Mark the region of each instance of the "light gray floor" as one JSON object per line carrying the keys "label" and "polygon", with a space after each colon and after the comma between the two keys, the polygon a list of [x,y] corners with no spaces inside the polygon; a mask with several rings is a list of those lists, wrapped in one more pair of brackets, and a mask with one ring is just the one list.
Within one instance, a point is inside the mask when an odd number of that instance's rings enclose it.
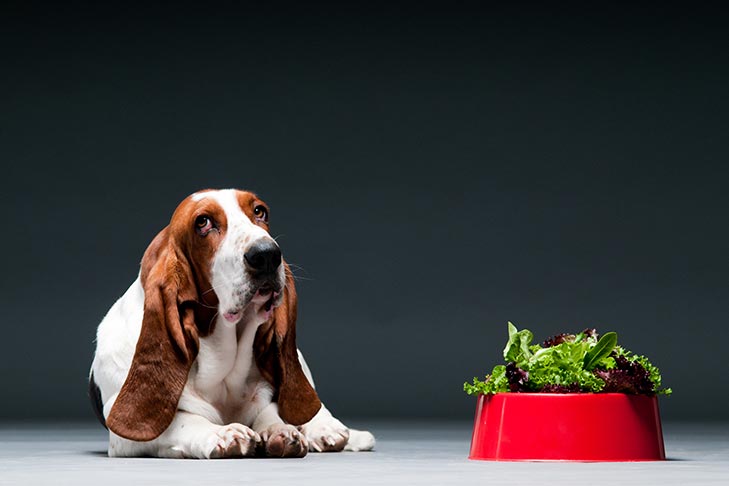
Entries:
{"label": "light gray floor", "polygon": [[377,451],[369,453],[310,454],[306,458],[282,460],[252,459],[207,461],[152,459],[111,459],[106,456],[105,431],[95,424],[0,425],[0,484],[64,484],[105,486],[147,484],[194,484],[199,486],[239,484],[289,484],[298,486],[311,485],[399,484],[436,485],[450,484],[561,485],[608,484],[612,486],[631,484],[692,485],[716,484],[729,485],[729,424],[663,424],[668,461],[644,463],[577,463],[535,462],[527,463],[470,461],[466,459],[470,441],[470,423],[408,423],[374,422],[349,424],[370,428],[378,438]]}

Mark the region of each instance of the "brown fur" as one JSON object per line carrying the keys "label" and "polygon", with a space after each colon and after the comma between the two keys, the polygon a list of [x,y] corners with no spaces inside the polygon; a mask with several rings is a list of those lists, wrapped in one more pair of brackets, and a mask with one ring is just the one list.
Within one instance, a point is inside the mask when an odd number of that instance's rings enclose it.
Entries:
{"label": "brown fur", "polygon": [[[145,294],[142,328],[129,373],[107,419],[108,428],[121,437],[137,441],[149,441],[159,436],[172,421],[190,369],[197,356],[200,338],[214,331],[213,321],[218,300],[211,286],[210,264],[228,227],[224,212],[212,199],[204,198],[197,202],[188,197],[177,208],[168,227],[156,236],[146,251],[142,261],[140,278]],[[281,417],[288,423],[299,425],[309,421],[319,410],[321,403],[302,371],[298,359],[295,340],[296,296],[292,274],[286,265],[287,282],[281,306],[274,310],[272,319],[259,328],[254,345],[256,361],[263,375],[275,388]],[[266,205],[252,193],[238,191],[238,200],[244,213],[255,223],[268,230],[268,222],[255,218],[253,210],[256,205]],[[212,231],[203,239],[194,231],[194,220],[201,214],[211,215],[218,225],[218,231]]]}
{"label": "brown fur", "polygon": [[196,297],[189,267],[184,257],[170,240],[168,228],[158,236],[145,254],[142,264],[144,278],[142,282],[145,294],[142,328],[131,367],[125,382],[107,418],[107,425],[111,431],[124,438],[140,441],[150,440],[160,435],[169,425],[176,411],[178,401],[187,380],[187,374],[197,354],[199,343],[193,307],[188,303]]}
{"label": "brown fur", "polygon": [[254,342],[254,351],[258,367],[265,379],[274,386],[277,391],[276,399],[279,409],[279,414],[285,422],[295,425],[301,425],[309,421],[319,411],[321,404],[318,396],[301,369],[295,340],[296,328],[297,299],[293,276],[286,263],[286,287],[281,305],[273,311],[273,319],[259,327]]}

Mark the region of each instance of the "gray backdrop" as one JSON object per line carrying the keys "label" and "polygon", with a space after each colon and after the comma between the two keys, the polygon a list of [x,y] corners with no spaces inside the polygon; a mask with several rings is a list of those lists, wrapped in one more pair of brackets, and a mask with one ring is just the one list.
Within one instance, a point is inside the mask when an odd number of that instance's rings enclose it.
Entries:
{"label": "gray backdrop", "polygon": [[92,418],[85,394],[95,329],[107,309],[135,278],[142,252],[184,196],[206,186],[255,189],[272,207],[272,227],[288,260],[298,265],[300,301],[299,342],[314,372],[320,394],[334,412],[345,417],[472,417],[474,400],[461,391],[463,381],[484,373],[500,360],[508,320],[532,329],[538,338],[589,326],[617,331],[624,346],[648,355],[661,369],[675,396],[661,401],[665,418],[727,418],[726,338],[728,251],[728,45],[724,12],[663,3],[556,10],[516,3],[509,7],[383,4],[337,5],[265,3],[201,9],[175,4],[132,9],[124,4],[58,6],[16,2],[0,6],[0,158],[3,172],[2,305],[3,345],[1,418]]}

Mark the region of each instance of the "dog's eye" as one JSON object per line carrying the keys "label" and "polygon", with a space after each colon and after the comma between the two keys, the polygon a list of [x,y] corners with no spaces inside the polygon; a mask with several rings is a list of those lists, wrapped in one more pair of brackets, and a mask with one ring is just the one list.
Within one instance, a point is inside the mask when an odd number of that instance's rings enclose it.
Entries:
{"label": "dog's eye", "polygon": [[261,221],[266,222],[268,221],[268,214],[267,210],[264,206],[260,205],[259,205],[254,208],[254,214],[256,218],[257,219]]}
{"label": "dog's eye", "polygon": [[207,216],[201,215],[196,218],[195,223],[195,229],[201,236],[205,236],[213,227],[211,219]]}

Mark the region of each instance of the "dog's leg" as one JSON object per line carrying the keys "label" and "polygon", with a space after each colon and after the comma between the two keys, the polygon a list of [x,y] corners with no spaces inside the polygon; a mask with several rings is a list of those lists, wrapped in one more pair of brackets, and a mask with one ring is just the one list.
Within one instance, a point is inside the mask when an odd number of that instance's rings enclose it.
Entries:
{"label": "dog's leg", "polygon": [[109,457],[125,457],[146,456],[176,458],[217,458],[242,457],[254,455],[261,440],[260,436],[248,427],[238,423],[223,425],[214,424],[202,416],[182,411],[178,411],[169,427],[157,438],[148,442],[138,442],[125,439],[110,431],[109,448]]}
{"label": "dog's leg", "polygon": [[350,437],[350,430],[331,414],[323,404],[318,413],[308,422],[300,427],[301,432],[305,435],[309,443],[309,450],[316,452],[337,452],[344,449]]}
{"label": "dog's leg", "polygon": [[259,433],[263,443],[264,454],[269,457],[304,457],[309,449],[309,445],[305,436],[293,425],[286,424],[279,416],[277,403],[273,402],[263,408],[254,421],[252,428]]}
{"label": "dog's leg", "polygon": [[[322,408],[310,421],[300,427],[309,442],[309,451],[322,452],[337,452],[342,450],[355,451],[369,451],[374,449],[375,443],[375,437],[369,432],[350,429],[332,415],[322,403]],[[312,374],[301,352],[297,352],[303,372],[313,387],[315,387]]]}
{"label": "dog's leg", "polygon": [[346,451],[351,451],[355,452],[364,451],[372,451],[375,447],[376,441],[374,436],[371,432],[358,430],[349,428],[350,434],[349,439],[344,449]]}

